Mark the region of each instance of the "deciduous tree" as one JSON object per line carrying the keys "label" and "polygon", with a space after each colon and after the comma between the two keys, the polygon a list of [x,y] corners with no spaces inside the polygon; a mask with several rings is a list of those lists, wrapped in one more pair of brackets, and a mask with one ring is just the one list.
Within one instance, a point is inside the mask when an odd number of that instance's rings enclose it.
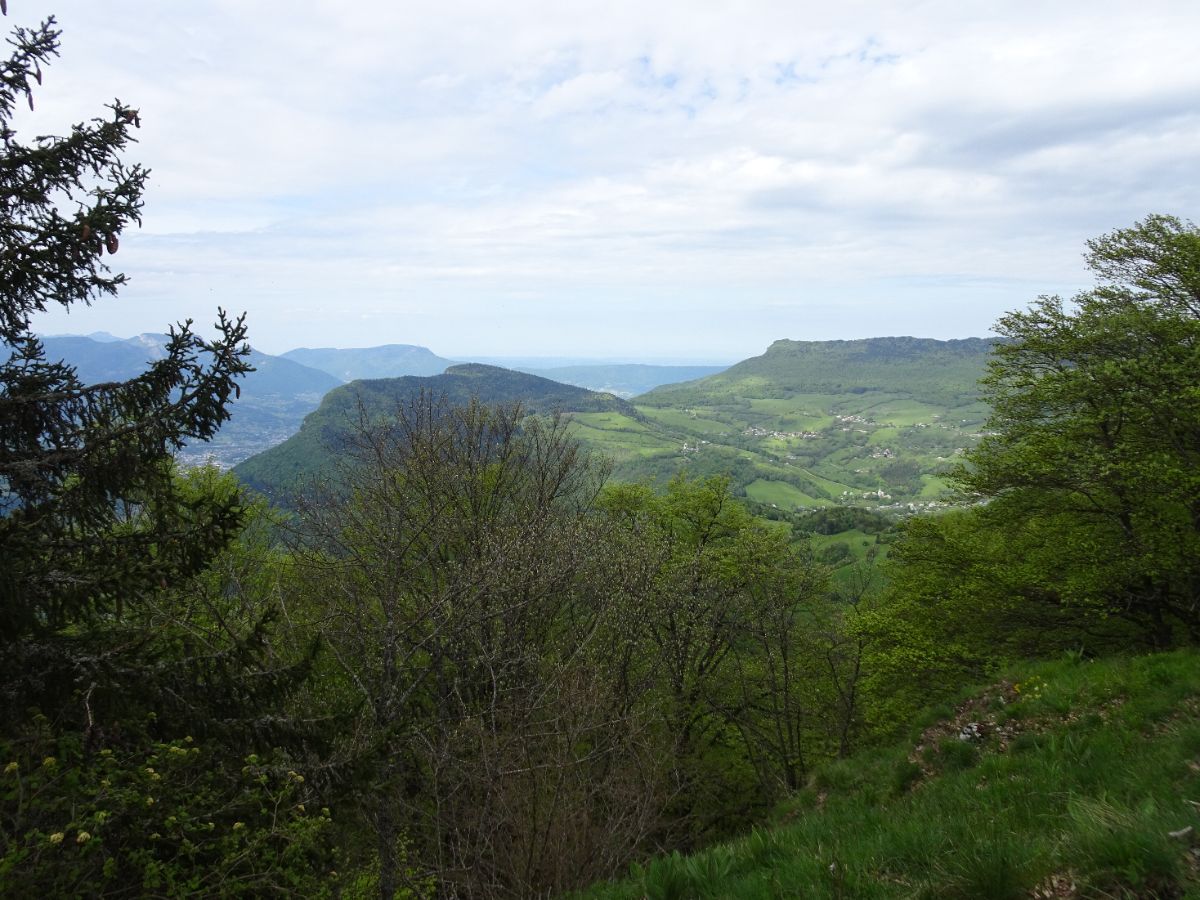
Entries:
{"label": "deciduous tree", "polygon": [[1027,569],[1030,586],[1061,605],[1128,619],[1161,647],[1180,637],[1200,641],[1200,231],[1167,215],[1153,217],[1088,243],[1087,260],[1099,283],[1070,302],[1044,296],[1027,310],[1004,315],[996,328],[1007,340],[998,345],[983,384],[993,410],[988,435],[972,453],[959,477],[964,489],[989,501],[988,526],[1002,529],[1017,565]]}

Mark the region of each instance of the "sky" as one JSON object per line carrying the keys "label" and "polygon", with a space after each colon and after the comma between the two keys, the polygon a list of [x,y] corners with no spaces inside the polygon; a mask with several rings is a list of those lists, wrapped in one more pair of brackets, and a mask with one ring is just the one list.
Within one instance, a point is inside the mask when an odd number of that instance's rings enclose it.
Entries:
{"label": "sky", "polygon": [[63,31],[61,53],[17,129],[22,136],[63,132],[117,97],[141,111],[142,128],[128,158],[152,169],[141,230],[126,232],[113,265],[131,278],[119,299],[38,318],[41,332],[134,335],[187,317],[210,323],[218,306],[248,314],[252,344],[270,354],[301,346],[423,345],[446,357],[530,355],[728,362],[760,353],[775,339],[819,340],[902,334],[940,338],[987,335],[998,316],[1049,292],[1069,296],[1091,283],[1082,258],[1086,240],[1159,212],[1200,219],[1200,97],[1200,3],[1119,0],[791,2],[437,0],[204,0],[10,0],[6,25],[31,24],[54,12]]}

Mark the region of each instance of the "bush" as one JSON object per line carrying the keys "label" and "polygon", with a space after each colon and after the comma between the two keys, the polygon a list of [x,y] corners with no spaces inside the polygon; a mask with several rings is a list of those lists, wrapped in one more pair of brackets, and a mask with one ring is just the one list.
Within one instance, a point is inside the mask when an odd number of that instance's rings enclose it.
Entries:
{"label": "bush", "polygon": [[5,839],[0,856],[0,895],[25,897],[127,894],[132,890],[162,896],[206,895],[251,896],[280,892],[316,897],[330,895],[337,878],[329,810],[309,803],[304,779],[281,758],[248,757],[240,773],[224,772],[218,755],[188,736],[172,741],[90,750],[84,734],[53,735],[45,718],[37,715],[23,740],[0,742],[0,811]]}

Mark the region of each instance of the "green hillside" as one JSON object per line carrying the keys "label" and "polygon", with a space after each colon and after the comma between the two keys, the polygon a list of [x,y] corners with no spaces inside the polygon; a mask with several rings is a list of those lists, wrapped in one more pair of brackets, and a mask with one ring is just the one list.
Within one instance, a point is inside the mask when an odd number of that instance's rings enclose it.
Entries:
{"label": "green hillside", "polygon": [[375,417],[403,407],[423,391],[456,407],[476,400],[486,405],[521,403],[530,414],[570,413],[579,418],[605,422],[614,433],[623,425],[636,428],[637,412],[630,404],[618,398],[523,373],[480,364],[464,364],[451,367],[438,376],[359,380],[326,393],[319,407],[305,419],[299,431],[284,442],[239,464],[234,470],[243,481],[273,496],[279,496],[334,465],[347,436],[359,420],[360,405],[368,417]]}
{"label": "green hillside", "polygon": [[891,747],[863,752],[818,770],[807,787],[779,813],[776,826],[689,857],[677,853],[633,866],[627,880],[588,891],[588,898],[914,898],[1194,897],[1200,895],[1200,802],[1200,653],[1188,650],[1149,656],[1025,664],[952,708],[935,713],[907,739]]}
{"label": "green hillside", "polygon": [[684,469],[697,474],[728,473],[748,499],[785,509],[848,503],[905,508],[937,502],[947,488],[941,476],[964,450],[974,445],[988,410],[978,399],[978,386],[993,342],[981,339],[946,341],[900,337],[850,341],[804,342],[785,340],[774,342],[764,355],[743,361],[723,372],[693,382],[661,387],[634,399],[649,428],[675,440],[658,451],[619,458],[618,476],[662,480]]}
{"label": "green hillside", "polygon": [[642,402],[680,404],[700,389],[700,397],[710,400],[719,396],[761,399],[784,399],[796,394],[886,393],[903,392],[933,403],[948,405],[975,398],[980,362],[989,355],[993,341],[977,338],[944,341],[909,337],[885,337],[859,340],[833,341],[775,341],[763,355],[748,359],[695,385],[674,385],[661,387],[641,398]]}
{"label": "green hillside", "polygon": [[935,504],[947,493],[943,476],[964,450],[976,444],[987,409],[978,399],[978,384],[993,342],[980,339],[943,341],[902,337],[830,342],[776,341],[764,354],[699,380],[660,387],[628,402],[536,376],[482,364],[456,365],[440,376],[357,382],[352,392],[333,391],[313,418],[289,443],[238,466],[238,474],[257,487],[275,489],[319,468],[338,436],[355,415],[354,397],[361,394],[378,411],[423,388],[458,404],[475,397],[485,403],[521,401],[533,412],[555,409],[571,412],[574,434],[589,447],[613,459],[616,480],[664,483],[678,473],[729,476],[736,493],[767,507],[789,510],[845,504],[904,510]]}

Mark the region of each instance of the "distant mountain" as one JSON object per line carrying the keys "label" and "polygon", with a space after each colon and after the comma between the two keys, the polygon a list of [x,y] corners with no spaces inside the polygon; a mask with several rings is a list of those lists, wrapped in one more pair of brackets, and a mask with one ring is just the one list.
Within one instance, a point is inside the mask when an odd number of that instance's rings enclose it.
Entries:
{"label": "distant mountain", "polygon": [[495,356],[463,355],[463,360],[522,371],[538,371],[582,367],[639,365],[675,367],[708,367],[721,370],[731,365],[731,361],[708,358],[646,357],[641,358],[621,357],[537,356]]}
{"label": "distant mountain", "polygon": [[45,336],[41,338],[48,359],[55,361],[62,360],[74,366],[81,380],[88,384],[125,380],[133,377],[143,371],[151,361],[162,357],[162,342],[152,342],[149,335],[137,338],[102,341],[82,336]]}
{"label": "distant mountain", "polygon": [[784,509],[842,503],[902,509],[942,502],[948,487],[944,477],[964,451],[977,443],[989,409],[980,400],[979,382],[996,341],[978,338],[944,341],[903,336],[849,341],[775,341],[765,353],[698,381],[659,387],[635,399],[647,428],[675,436],[675,445],[658,453],[643,445],[618,460],[617,477],[661,480],[685,470],[695,474],[726,474],[749,499]]}
{"label": "distant mountain", "polygon": [[662,482],[685,470],[695,477],[718,474],[730,477],[735,492],[779,510],[842,505],[904,510],[941,503],[947,495],[946,475],[964,450],[977,443],[988,409],[979,399],[978,379],[983,375],[994,341],[979,339],[949,341],[902,337],[830,342],[775,341],[765,353],[717,373],[683,383],[659,386],[630,402],[528,374],[478,364],[454,366],[441,376],[356,382],[331,392],[292,439],[239,465],[235,471],[246,481],[279,496],[330,468],[361,400],[370,415],[395,408],[423,388],[459,404],[474,397],[487,404],[522,400],[531,411],[563,410],[570,413],[572,433],[585,445],[613,459],[617,480]]}
{"label": "distant mountain", "polygon": [[798,393],[821,394],[836,393],[901,392],[924,399],[953,402],[978,396],[978,381],[995,340],[976,338],[946,341],[909,337],[888,337],[857,340],[817,341],[776,340],[762,356],[747,359],[697,384],[660,387],[638,399],[646,404],[673,403],[695,391],[704,397],[737,396],[762,399],[781,398]]}
{"label": "distant mountain", "polygon": [[[103,343],[122,341],[126,339],[115,336],[106,331],[96,331],[84,336],[92,340]],[[68,334],[57,334],[51,335],[39,334],[38,337],[43,340],[47,338],[68,338],[79,337],[78,335]]]}
{"label": "distant mountain", "polygon": [[[326,392],[340,384],[337,378],[293,361],[252,350],[249,362],[256,368],[239,382],[241,396],[231,405],[232,417],[210,443],[189,446],[179,456],[185,461],[196,461],[211,456],[220,464],[228,466],[285,439],[297,430],[305,415],[315,409]],[[99,341],[91,337],[69,336],[42,337],[48,358],[71,363],[85,384],[127,380],[143,372],[152,361],[163,358],[167,335],[143,334],[133,338]]]}
{"label": "distant mountain", "polygon": [[515,366],[518,370],[564,383],[613,394],[627,399],[644,393],[659,386],[694,380],[723,371],[727,366],[688,366],[633,364],[593,364],[546,368]]}
{"label": "distant mountain", "polygon": [[365,348],[299,348],[285,352],[282,357],[331,374],[343,382],[365,379],[392,378],[407,376],[428,376],[441,374],[455,362],[436,355],[426,348],[414,345],[392,344]]}
{"label": "distant mountain", "polygon": [[234,470],[243,481],[278,499],[331,468],[345,442],[346,435],[358,420],[360,408],[370,417],[382,415],[405,405],[424,391],[453,405],[465,405],[473,399],[487,405],[521,403],[529,414],[568,413],[605,413],[632,417],[638,414],[628,402],[615,397],[528,374],[481,364],[464,364],[453,366],[440,375],[354,381],[329,392],[316,410],[306,417],[299,431],[286,441],[237,465]]}

